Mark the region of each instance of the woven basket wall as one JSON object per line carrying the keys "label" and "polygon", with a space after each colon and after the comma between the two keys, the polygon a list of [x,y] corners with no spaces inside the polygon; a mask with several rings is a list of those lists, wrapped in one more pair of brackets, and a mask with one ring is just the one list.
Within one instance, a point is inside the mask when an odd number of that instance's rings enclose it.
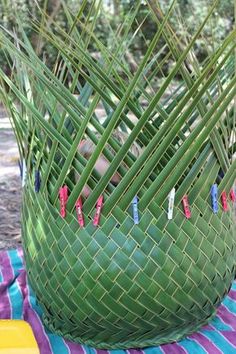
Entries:
{"label": "woven basket wall", "polygon": [[[208,137],[194,162],[182,175],[182,183],[188,183],[188,197],[192,215],[189,220],[185,217],[181,201],[181,182],[178,186],[177,195],[179,202],[175,205],[173,221],[167,219],[168,200],[158,203],[158,195],[139,210],[140,221],[138,225],[134,224],[131,206],[124,210],[118,205],[114,205],[105,217],[102,213],[98,228],[93,225],[94,207],[84,213],[85,227],[80,229],[75,211],[67,211],[66,219],[61,217],[58,197],[55,205],[50,201],[60,170],[55,159],[48,185],[43,191],[35,192],[33,171],[28,177],[24,192],[22,222],[26,265],[30,282],[43,309],[45,324],[54,332],[76,341],[100,348],[120,348],[141,347],[174,341],[206,324],[214,315],[217,307],[229,290],[235,271],[236,247],[233,203],[228,201],[229,207],[228,213],[224,211],[219,200],[219,213],[213,214],[210,191],[212,185],[219,176],[220,166],[213,147]],[[231,166],[225,176],[230,177],[224,187],[228,194],[233,182],[234,174]],[[140,198],[145,195],[147,187],[155,182],[155,173],[137,194]],[[74,181],[68,176],[65,180],[72,194]],[[41,177],[43,182],[46,160],[41,161]],[[110,194],[106,191],[103,210],[106,210],[106,204]],[[69,139],[67,130],[64,130],[65,137],[71,145],[74,139]]]}
{"label": "woven basket wall", "polygon": [[[235,274],[236,246],[235,206],[228,196],[236,180],[236,134],[234,104],[236,85],[234,53],[236,29],[225,38],[221,45],[210,48],[211,56],[203,63],[197,64],[192,52],[195,43],[201,36],[202,26],[194,39],[186,42],[186,49],[182,47],[162,17],[154,11],[158,24],[154,38],[147,41],[147,52],[140,61],[135,72],[129,71],[123,52],[114,59],[112,50],[107,52],[96,37],[96,26],[93,34],[81,25],[79,35],[74,25],[69,35],[60,32],[60,36],[54,35],[53,30],[46,28],[44,34],[58,52],[59,61],[54,72],[50,71],[33,51],[26,38],[15,46],[5,35],[2,44],[10,54],[18,77],[12,82],[0,69],[0,75],[16,99],[16,104],[5,94],[5,101],[13,120],[22,160],[26,160],[27,175],[23,189],[22,232],[26,267],[30,283],[43,310],[44,322],[52,331],[69,339],[99,348],[129,348],[151,346],[177,340],[206,324],[214,315],[218,306],[229,290]],[[84,227],[80,227],[76,216],[75,204],[85,186],[89,186],[91,193],[83,202]],[[91,139],[96,147],[89,159],[82,157],[77,148],[84,139]],[[59,190],[64,185],[68,186],[69,196],[64,219],[60,214]],[[94,167],[101,154],[106,158],[110,167],[102,177]],[[105,198],[98,227],[93,224],[97,200],[101,194]],[[168,196],[174,187],[176,191],[172,220],[168,220]],[[161,61],[157,44],[160,38],[164,40],[168,52],[167,62]],[[218,187],[218,213],[212,211],[211,189],[215,183]],[[114,136],[114,129],[127,132],[128,139],[122,145]],[[188,220],[183,209],[182,199],[187,195],[192,216]],[[134,222],[132,201],[137,195],[139,222]],[[143,151],[137,159],[132,153],[131,148],[134,141]],[[223,210],[221,196],[224,191],[227,196],[228,211]],[[116,172],[122,178],[116,187],[110,181]],[[92,48],[101,51],[97,59],[88,51]],[[161,78],[163,68],[171,62],[169,72]],[[35,187],[35,175],[40,177],[41,183]],[[187,65],[189,59],[194,58],[192,66]],[[150,5],[156,6],[154,1],[146,1]],[[182,84],[175,90],[177,80]],[[156,61],[162,64],[160,71]],[[91,23],[87,17],[85,23]]]}
{"label": "woven basket wall", "polygon": [[47,326],[54,332],[76,341],[102,348],[117,348],[140,347],[174,341],[206,324],[215,313],[215,309],[229,290],[235,270],[236,249],[235,244],[235,226],[232,221],[232,213],[220,211],[216,216],[211,211],[209,192],[214,174],[218,169],[217,159],[212,154],[211,158],[190,192],[189,198],[193,215],[190,220],[186,219],[180,207],[176,208],[174,220],[168,221],[166,215],[166,209],[153,201],[141,214],[140,225],[134,225],[132,217],[115,206],[108,218],[101,218],[100,226],[96,228],[92,225],[92,221],[86,218],[86,228],[79,229],[75,215],[69,213],[65,221],[47,199],[47,193],[35,195],[34,188],[29,183],[24,194],[23,219],[23,232],[26,264],[30,282],[44,311],[44,319]]}

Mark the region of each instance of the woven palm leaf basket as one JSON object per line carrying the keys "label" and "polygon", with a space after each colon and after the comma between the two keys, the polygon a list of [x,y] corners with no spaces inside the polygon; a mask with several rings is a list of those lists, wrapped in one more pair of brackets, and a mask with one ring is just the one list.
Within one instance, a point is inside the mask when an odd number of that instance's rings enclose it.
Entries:
{"label": "woven palm leaf basket", "polygon": [[[3,32],[0,39],[10,61],[14,59],[14,74],[10,79],[1,71],[2,88],[1,95],[11,117],[21,156],[23,187],[22,232],[26,265],[30,283],[43,310],[45,324],[50,330],[71,340],[100,348],[126,348],[151,346],[178,340],[209,322],[230,287],[235,274],[236,244],[235,226],[234,183],[236,176],[236,140],[234,103],[236,88],[234,52],[235,48],[235,30],[227,34],[221,42],[212,47],[208,57],[200,63],[194,53],[195,44],[200,37],[204,41],[204,30],[217,7],[217,1],[209,8],[209,12],[193,34],[180,37],[172,30],[171,19],[176,13],[176,1],[162,11],[156,1],[136,1],[123,25],[114,29],[109,46],[96,36],[96,26],[101,14],[100,5],[95,1],[84,15],[82,6],[75,17],[64,7],[71,30],[36,27],[43,39],[58,51],[58,60],[51,71],[36,54],[21,27],[22,40]],[[143,44],[147,50],[132,69],[125,54],[141,31],[147,15],[151,18],[156,29],[152,38],[143,38]],[[98,168],[99,158],[106,162],[106,168],[102,171]],[[89,153],[82,153],[81,147],[87,143],[91,148]],[[149,12],[138,18],[143,6]],[[90,190],[85,198],[84,189]],[[164,66],[171,62],[169,69]]]}

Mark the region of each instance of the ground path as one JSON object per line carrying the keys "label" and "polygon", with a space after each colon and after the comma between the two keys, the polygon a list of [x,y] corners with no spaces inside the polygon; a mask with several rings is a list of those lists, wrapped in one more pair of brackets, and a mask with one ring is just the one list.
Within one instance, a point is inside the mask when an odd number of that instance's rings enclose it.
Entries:
{"label": "ground path", "polygon": [[19,247],[21,241],[20,222],[21,189],[21,184],[18,163],[18,149],[10,123],[3,108],[0,105],[0,249],[7,249]]}

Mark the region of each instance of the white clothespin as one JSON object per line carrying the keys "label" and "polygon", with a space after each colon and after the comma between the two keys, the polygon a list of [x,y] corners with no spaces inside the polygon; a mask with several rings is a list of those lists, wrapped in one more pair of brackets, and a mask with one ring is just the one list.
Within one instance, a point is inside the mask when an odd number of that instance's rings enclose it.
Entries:
{"label": "white clothespin", "polygon": [[168,218],[169,220],[173,219],[173,212],[174,206],[175,192],[175,188],[174,188],[170,191],[169,195],[168,199],[169,197],[168,212]]}
{"label": "white clothespin", "polygon": [[27,177],[27,170],[26,163],[25,159],[23,159],[22,164],[22,188],[25,186]]}

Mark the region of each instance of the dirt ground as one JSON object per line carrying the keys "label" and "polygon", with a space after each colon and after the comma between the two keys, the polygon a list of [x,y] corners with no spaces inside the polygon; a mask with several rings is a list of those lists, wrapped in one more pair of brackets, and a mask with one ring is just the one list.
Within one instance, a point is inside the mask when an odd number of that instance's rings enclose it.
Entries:
{"label": "dirt ground", "polygon": [[18,164],[18,151],[17,146],[11,126],[4,109],[0,106],[0,249],[9,249],[18,247],[21,243],[20,211],[21,205],[21,185],[20,174]]}

